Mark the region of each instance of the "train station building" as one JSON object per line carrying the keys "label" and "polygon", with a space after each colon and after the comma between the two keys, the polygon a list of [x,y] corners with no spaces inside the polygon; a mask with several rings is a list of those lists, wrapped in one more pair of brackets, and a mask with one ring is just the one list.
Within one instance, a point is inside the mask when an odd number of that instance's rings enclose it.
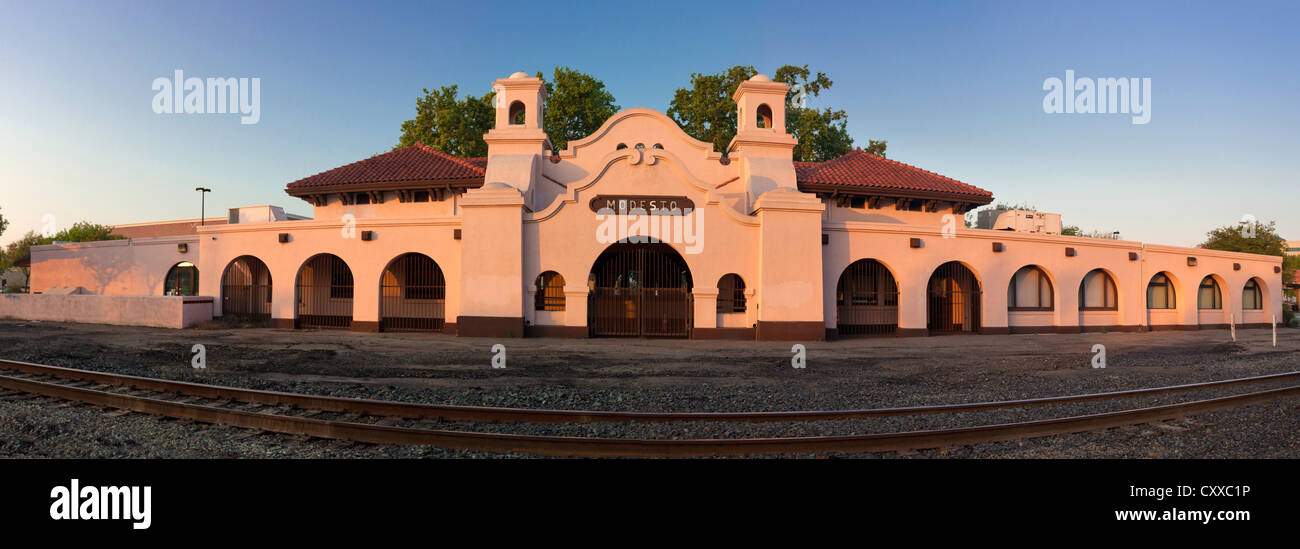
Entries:
{"label": "train station building", "polygon": [[786,86],[759,75],[740,85],[735,94],[739,128],[725,155],[688,135],[662,112],[643,108],[623,109],[591,135],[553,151],[540,119],[546,91],[542,80],[520,73],[494,82],[498,95],[495,127],[485,135],[488,157],[454,158],[418,143],[287,183],[286,193],[313,206],[312,219],[295,219],[274,207],[234,208],[226,220],[173,235],[37,247],[32,253],[32,292],[170,296],[210,308],[213,317],[236,317],[282,328],[337,328],[364,331],[438,331],[465,336],[652,337],[811,340],[851,336],[1222,328],[1230,324],[1267,327],[1282,305],[1281,257],[1032,232],[964,228],[963,214],[993,200],[988,190],[859,150],[825,162],[794,162],[795,138],[784,131]]}

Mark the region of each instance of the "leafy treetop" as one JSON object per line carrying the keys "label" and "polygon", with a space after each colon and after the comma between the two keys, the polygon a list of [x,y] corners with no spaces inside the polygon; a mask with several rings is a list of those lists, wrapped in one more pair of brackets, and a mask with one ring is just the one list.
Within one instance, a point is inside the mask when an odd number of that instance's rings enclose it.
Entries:
{"label": "leafy treetop", "polygon": [[[808,66],[784,65],[777,70],[772,80],[790,85],[792,89],[786,98],[786,131],[799,141],[793,153],[795,161],[824,161],[841,156],[853,150],[853,141],[847,131],[847,116],[844,111],[827,108],[820,110],[806,106],[807,95],[815,97],[833,85],[833,81],[824,73],[818,71],[814,76]],[[676,89],[667,113],[690,135],[701,140],[711,142],[717,150],[724,151],[736,133],[737,113],[732,97],[740,84],[758,73],[753,66],[737,65],[716,74],[692,73],[689,87]],[[884,157],[887,145],[886,141],[869,140],[867,151]]]}

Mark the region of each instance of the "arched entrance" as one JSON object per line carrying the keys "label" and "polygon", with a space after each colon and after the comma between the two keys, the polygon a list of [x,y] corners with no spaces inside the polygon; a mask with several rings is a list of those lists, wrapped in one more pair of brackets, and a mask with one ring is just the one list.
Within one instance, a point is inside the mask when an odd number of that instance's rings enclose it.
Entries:
{"label": "arched entrance", "polygon": [[269,323],[271,317],[272,279],[268,268],[259,258],[245,255],[232,260],[223,273],[221,282],[222,298],[222,316],[230,316],[246,322],[256,322]]}
{"label": "arched entrance", "polygon": [[692,277],[686,262],[674,249],[663,243],[632,244],[620,242],[610,246],[596,259],[589,276],[588,327],[591,336],[656,337],[689,337],[693,324]]}
{"label": "arched entrance", "polygon": [[837,284],[836,293],[836,333],[841,336],[872,335],[896,335],[898,322],[898,288],[893,275],[884,265],[873,259],[860,259],[847,267],[842,273]]}
{"label": "arched entrance", "polygon": [[386,266],[381,278],[380,327],[382,331],[431,331],[442,330],[444,326],[446,285],[443,273],[434,260],[420,253],[406,253],[394,259]]}
{"label": "arched entrance", "polygon": [[347,328],[351,326],[353,315],[353,297],[354,285],[352,272],[346,263],[339,257],[327,253],[313,256],[300,268],[297,279],[296,292],[296,327],[337,328]]}
{"label": "arched entrance", "polygon": [[969,269],[959,262],[953,261],[940,265],[931,276],[928,286],[928,328],[931,333],[950,333],[977,332],[980,328],[980,299],[981,295],[979,281]]}

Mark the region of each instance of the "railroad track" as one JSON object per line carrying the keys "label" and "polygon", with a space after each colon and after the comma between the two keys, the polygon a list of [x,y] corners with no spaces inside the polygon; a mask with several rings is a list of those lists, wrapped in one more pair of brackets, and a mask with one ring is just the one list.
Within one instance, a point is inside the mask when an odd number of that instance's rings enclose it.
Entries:
{"label": "railroad track", "polygon": [[660,413],[530,409],[421,404],[321,396],[208,385],[0,360],[0,387],[24,393],[149,414],[303,436],[383,444],[413,444],[490,451],[508,451],[567,456],[692,457],[726,455],[898,451],[953,446],[1088,431],[1175,419],[1188,415],[1300,396],[1300,385],[1181,403],[1077,416],[961,428],[837,436],[705,439],[641,439],[544,436],[450,430],[398,424],[404,421],[466,421],[488,423],[699,422],[819,421],[918,414],[950,413],[1137,397],[1300,379],[1300,371],[1211,382],[1113,392],[1019,400],[935,406],[824,411]]}

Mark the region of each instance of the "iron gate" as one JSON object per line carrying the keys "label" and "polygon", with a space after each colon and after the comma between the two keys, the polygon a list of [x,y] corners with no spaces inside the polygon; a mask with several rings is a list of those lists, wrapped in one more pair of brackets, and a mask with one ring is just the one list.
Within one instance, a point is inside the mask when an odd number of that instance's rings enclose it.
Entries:
{"label": "iron gate", "polygon": [[353,309],[353,277],[349,267],[342,259],[331,254],[319,254],[308,260],[299,271],[297,282],[297,306],[296,327],[347,328],[351,326]]}
{"label": "iron gate", "polygon": [[272,281],[270,271],[260,259],[250,256],[240,256],[232,261],[225,270],[222,277],[222,316],[228,315],[246,322],[269,323],[271,315]]}
{"label": "iron gate", "polygon": [[939,266],[931,276],[928,287],[928,330],[937,333],[976,332],[980,327],[980,289],[978,281],[971,271],[959,262],[952,261]]}
{"label": "iron gate", "polygon": [[384,331],[435,331],[443,329],[445,320],[445,279],[440,267],[430,257],[417,253],[407,253],[395,259],[386,267],[381,280],[380,328]]}
{"label": "iron gate", "polygon": [[656,337],[689,337],[693,323],[693,303],[691,274],[685,262],[670,246],[661,243],[645,244],[618,243],[610,246],[597,260],[589,277],[588,325],[591,336]]}
{"label": "iron gate", "polygon": [[879,262],[872,259],[862,259],[852,263],[841,275],[836,288],[837,311],[837,334],[842,336],[865,335],[897,335],[898,315],[898,289],[892,273]]}

